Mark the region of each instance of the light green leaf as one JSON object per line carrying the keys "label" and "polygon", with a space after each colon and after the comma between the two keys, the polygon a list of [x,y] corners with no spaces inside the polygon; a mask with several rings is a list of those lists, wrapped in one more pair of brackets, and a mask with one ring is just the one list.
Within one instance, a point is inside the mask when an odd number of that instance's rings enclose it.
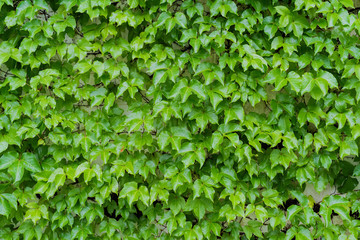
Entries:
{"label": "light green leaf", "polygon": [[17,198],[12,194],[8,193],[7,193],[0,194],[2,195],[0,196],[4,198],[9,202],[10,206],[16,210],[17,210]]}
{"label": "light green leaf", "polygon": [[17,152],[11,151],[10,152],[6,152],[5,154],[1,156],[0,161],[0,170],[3,169],[5,169],[11,166],[17,160],[19,160],[19,154]]}
{"label": "light green leaf", "polygon": [[336,88],[338,87],[338,83],[336,79],[333,75],[333,74],[330,73],[326,71],[320,71],[318,77],[319,78],[326,80],[330,87],[332,88]]}
{"label": "light green leaf", "polygon": [[25,169],[31,172],[39,172],[41,171],[41,167],[39,163],[39,162],[36,157],[33,153],[23,153],[22,157],[23,161],[23,166],[24,164]]}
{"label": "light green leaf", "polygon": [[256,205],[255,213],[257,218],[263,223],[268,216],[268,212],[267,211],[263,206],[259,205],[257,207]]}
{"label": "light green leaf", "polygon": [[345,7],[351,8],[354,8],[354,4],[353,0],[339,0],[341,4],[342,3]]}
{"label": "light green leaf", "polygon": [[186,27],[187,23],[187,20],[185,14],[181,12],[176,12],[175,17],[177,24],[178,24],[183,28],[188,28]]}
{"label": "light green leaf", "polygon": [[73,67],[78,70],[79,70],[79,73],[82,74],[88,72],[92,67],[91,63],[89,61],[85,60],[82,61],[78,63]]}
{"label": "light green leaf", "polygon": [[287,210],[287,219],[291,221],[297,213],[298,213],[303,209],[299,206],[297,205],[294,205],[290,206]]}
{"label": "light green leaf", "polygon": [[24,170],[23,161],[17,160],[19,161],[15,161],[15,163],[10,166],[8,170],[10,174],[11,174],[14,179],[14,182],[19,182],[22,178],[24,174]]}

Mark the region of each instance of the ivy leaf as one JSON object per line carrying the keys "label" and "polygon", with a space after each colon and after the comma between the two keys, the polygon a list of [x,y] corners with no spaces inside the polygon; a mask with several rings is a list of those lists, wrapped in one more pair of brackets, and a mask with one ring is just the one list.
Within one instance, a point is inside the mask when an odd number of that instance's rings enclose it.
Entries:
{"label": "ivy leaf", "polygon": [[212,136],[212,142],[211,146],[214,150],[218,150],[220,145],[223,141],[223,137],[221,133],[219,132],[215,132]]}
{"label": "ivy leaf", "polygon": [[8,201],[10,205],[13,209],[17,210],[17,198],[12,194],[7,193],[3,193],[2,195],[1,193],[1,197],[5,198]]}
{"label": "ivy leaf", "polygon": [[359,164],[354,168],[353,175],[354,176],[360,176],[360,165]]}
{"label": "ivy leaf", "polygon": [[107,90],[104,88],[100,88],[94,91],[90,94],[91,100],[92,98],[91,107],[92,107],[96,106],[102,103],[106,96]]}
{"label": "ivy leaf", "polygon": [[35,155],[31,153],[24,153],[22,156],[24,164],[24,168],[29,171],[32,172],[40,172],[41,170],[40,164],[39,163]]}
{"label": "ivy leaf", "polygon": [[358,154],[358,149],[357,145],[354,140],[350,139],[351,138],[346,138],[344,142],[343,140],[340,144],[340,156],[342,159],[347,156],[352,155],[352,154],[357,156]]}
{"label": "ivy leaf", "polygon": [[[129,182],[127,183],[126,183],[120,192],[119,197],[124,198],[126,197],[128,201],[129,205],[131,205],[131,204],[139,199],[139,196],[137,188],[137,183],[135,182]],[[144,198],[145,194],[143,197]]]}
{"label": "ivy leaf", "polygon": [[199,198],[192,200],[193,199],[189,199],[186,203],[185,209],[193,211],[195,215],[199,220],[203,219],[204,215],[205,215],[206,211],[212,211],[213,209],[213,205],[211,201],[209,199],[205,198],[201,197],[203,198]]}
{"label": "ivy leaf", "polygon": [[175,14],[175,18],[178,25],[179,24],[182,28],[186,28],[187,22],[187,20],[185,14],[181,13],[182,12],[178,12]]}
{"label": "ivy leaf", "polygon": [[[0,153],[4,152],[8,147],[8,142],[2,141],[0,141]],[[1,159],[0,161],[1,163]],[[1,170],[1,166],[0,168]]]}
{"label": "ivy leaf", "polygon": [[183,127],[172,127],[171,130],[171,132],[173,136],[182,138],[190,140],[191,138],[191,134],[187,128]]}
{"label": "ivy leaf", "polygon": [[226,110],[225,111],[225,124],[232,120],[240,120],[238,121],[243,122],[245,119],[245,115],[243,107],[240,105],[235,105],[230,108]]}
{"label": "ivy leaf", "polygon": [[128,0],[129,7],[132,8],[136,8],[139,4],[138,0]]}
{"label": "ivy leaf", "polygon": [[5,49],[3,45],[0,49],[0,64],[2,64],[8,61],[11,56],[11,52],[9,52],[9,51],[6,47]]}
{"label": "ivy leaf", "polygon": [[16,161],[11,165],[8,170],[10,174],[11,174],[14,179],[14,182],[19,182],[22,178],[24,174],[24,165],[22,161],[20,160]]}
{"label": "ivy leaf", "polygon": [[183,209],[186,203],[184,199],[184,198],[178,196],[172,195],[169,199],[169,206],[174,215],[176,215],[181,211],[179,210]]}
{"label": "ivy leaf", "polygon": [[303,228],[302,227],[300,231],[299,231],[297,236],[296,237],[302,240],[309,240],[313,239],[311,232],[307,229]]}
{"label": "ivy leaf", "polygon": [[303,209],[299,206],[297,205],[294,205],[290,206],[287,210],[288,214],[287,212],[287,218],[288,220],[292,220],[296,214],[300,212]]}
{"label": "ivy leaf", "polygon": [[149,204],[149,200],[150,198],[148,190],[145,186],[141,186],[138,191],[139,193],[139,198],[147,207]]}
{"label": "ivy leaf", "polygon": [[93,65],[94,72],[95,71],[98,75],[99,77],[103,75],[104,69],[104,64],[102,62],[98,61],[94,61],[92,65]]}
{"label": "ivy leaf", "polygon": [[17,21],[17,19],[16,12],[14,11],[10,11],[5,18],[4,22],[7,27],[9,28],[16,25]]}
{"label": "ivy leaf", "polygon": [[324,71],[320,71],[318,77],[318,78],[326,80],[326,81],[329,85],[329,86],[333,88],[337,88],[338,87],[338,83],[336,79],[331,73]]}
{"label": "ivy leaf", "polygon": [[257,218],[263,223],[268,216],[268,213],[266,209],[262,206],[256,206],[255,213]]}
{"label": "ivy leaf", "polygon": [[300,184],[301,185],[306,182],[306,181],[310,179],[311,180],[315,178],[314,168],[308,165],[308,166],[300,168],[297,169],[296,173],[296,177],[298,181]]}
{"label": "ivy leaf", "polygon": [[168,12],[162,12],[159,16],[156,23],[157,27],[164,25],[166,21],[167,20],[172,17],[171,16]]}
{"label": "ivy leaf", "polygon": [[1,156],[0,161],[0,170],[8,168],[16,162],[16,160],[19,160],[19,154],[17,152],[11,151],[9,152],[7,152]]}
{"label": "ivy leaf", "polygon": [[1,195],[0,196],[0,215],[4,215],[4,216],[8,217],[11,212],[11,208],[9,203],[7,199],[4,196],[3,198],[3,194]]}
{"label": "ivy leaf", "polygon": [[253,220],[251,220],[246,224],[248,225],[243,226],[243,227],[246,237],[250,239],[254,233],[255,237],[256,236],[261,238],[263,235],[259,227],[261,226],[261,223],[257,221]]}
{"label": "ivy leaf", "polygon": [[345,7],[354,8],[354,4],[352,0],[340,0],[340,4],[341,2]]}
{"label": "ivy leaf", "polygon": [[281,151],[277,149],[274,149],[271,153],[270,158],[271,162],[271,166],[272,168],[277,165],[280,164],[287,168],[289,167],[290,162],[295,162],[297,159],[296,155],[293,154],[293,152],[288,152],[287,150],[283,149]]}
{"label": "ivy leaf", "polygon": [[79,73],[82,74],[88,72],[92,67],[91,63],[88,61],[84,60],[80,62],[75,65],[75,69],[79,70]]}

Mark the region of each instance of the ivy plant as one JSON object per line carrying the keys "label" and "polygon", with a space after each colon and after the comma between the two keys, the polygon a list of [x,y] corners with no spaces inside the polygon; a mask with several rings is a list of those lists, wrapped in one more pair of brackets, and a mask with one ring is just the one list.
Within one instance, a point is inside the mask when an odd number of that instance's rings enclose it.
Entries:
{"label": "ivy plant", "polygon": [[321,239],[360,239],[359,147],[360,127],[360,23],[358,11],[352,0],[201,0],[0,0],[0,239],[127,239],[183,239],[190,240],[213,239],[294,239],[298,240]]}

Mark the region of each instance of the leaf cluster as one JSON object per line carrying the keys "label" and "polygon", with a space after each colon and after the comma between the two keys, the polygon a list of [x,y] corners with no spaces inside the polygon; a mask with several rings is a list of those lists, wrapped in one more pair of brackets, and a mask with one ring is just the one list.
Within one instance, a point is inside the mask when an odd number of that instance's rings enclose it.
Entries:
{"label": "leaf cluster", "polygon": [[0,239],[185,239],[190,240],[213,239],[358,239],[360,235],[359,147],[360,127],[360,19],[352,0],[255,0],[120,0],[0,0]]}

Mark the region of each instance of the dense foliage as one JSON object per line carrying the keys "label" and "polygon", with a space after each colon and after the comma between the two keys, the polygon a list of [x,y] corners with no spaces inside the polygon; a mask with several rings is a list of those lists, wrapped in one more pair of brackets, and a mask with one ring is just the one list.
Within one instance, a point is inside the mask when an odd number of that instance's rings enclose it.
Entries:
{"label": "dense foliage", "polygon": [[[206,1],[154,0],[112,1],[108,0],[0,0],[0,239],[293,239],[358,239],[360,231],[360,193],[357,189],[360,167],[357,160],[360,132],[360,20],[351,0],[271,0],[210,0]],[[319,201],[305,191],[306,185],[320,192],[330,188]]]}

